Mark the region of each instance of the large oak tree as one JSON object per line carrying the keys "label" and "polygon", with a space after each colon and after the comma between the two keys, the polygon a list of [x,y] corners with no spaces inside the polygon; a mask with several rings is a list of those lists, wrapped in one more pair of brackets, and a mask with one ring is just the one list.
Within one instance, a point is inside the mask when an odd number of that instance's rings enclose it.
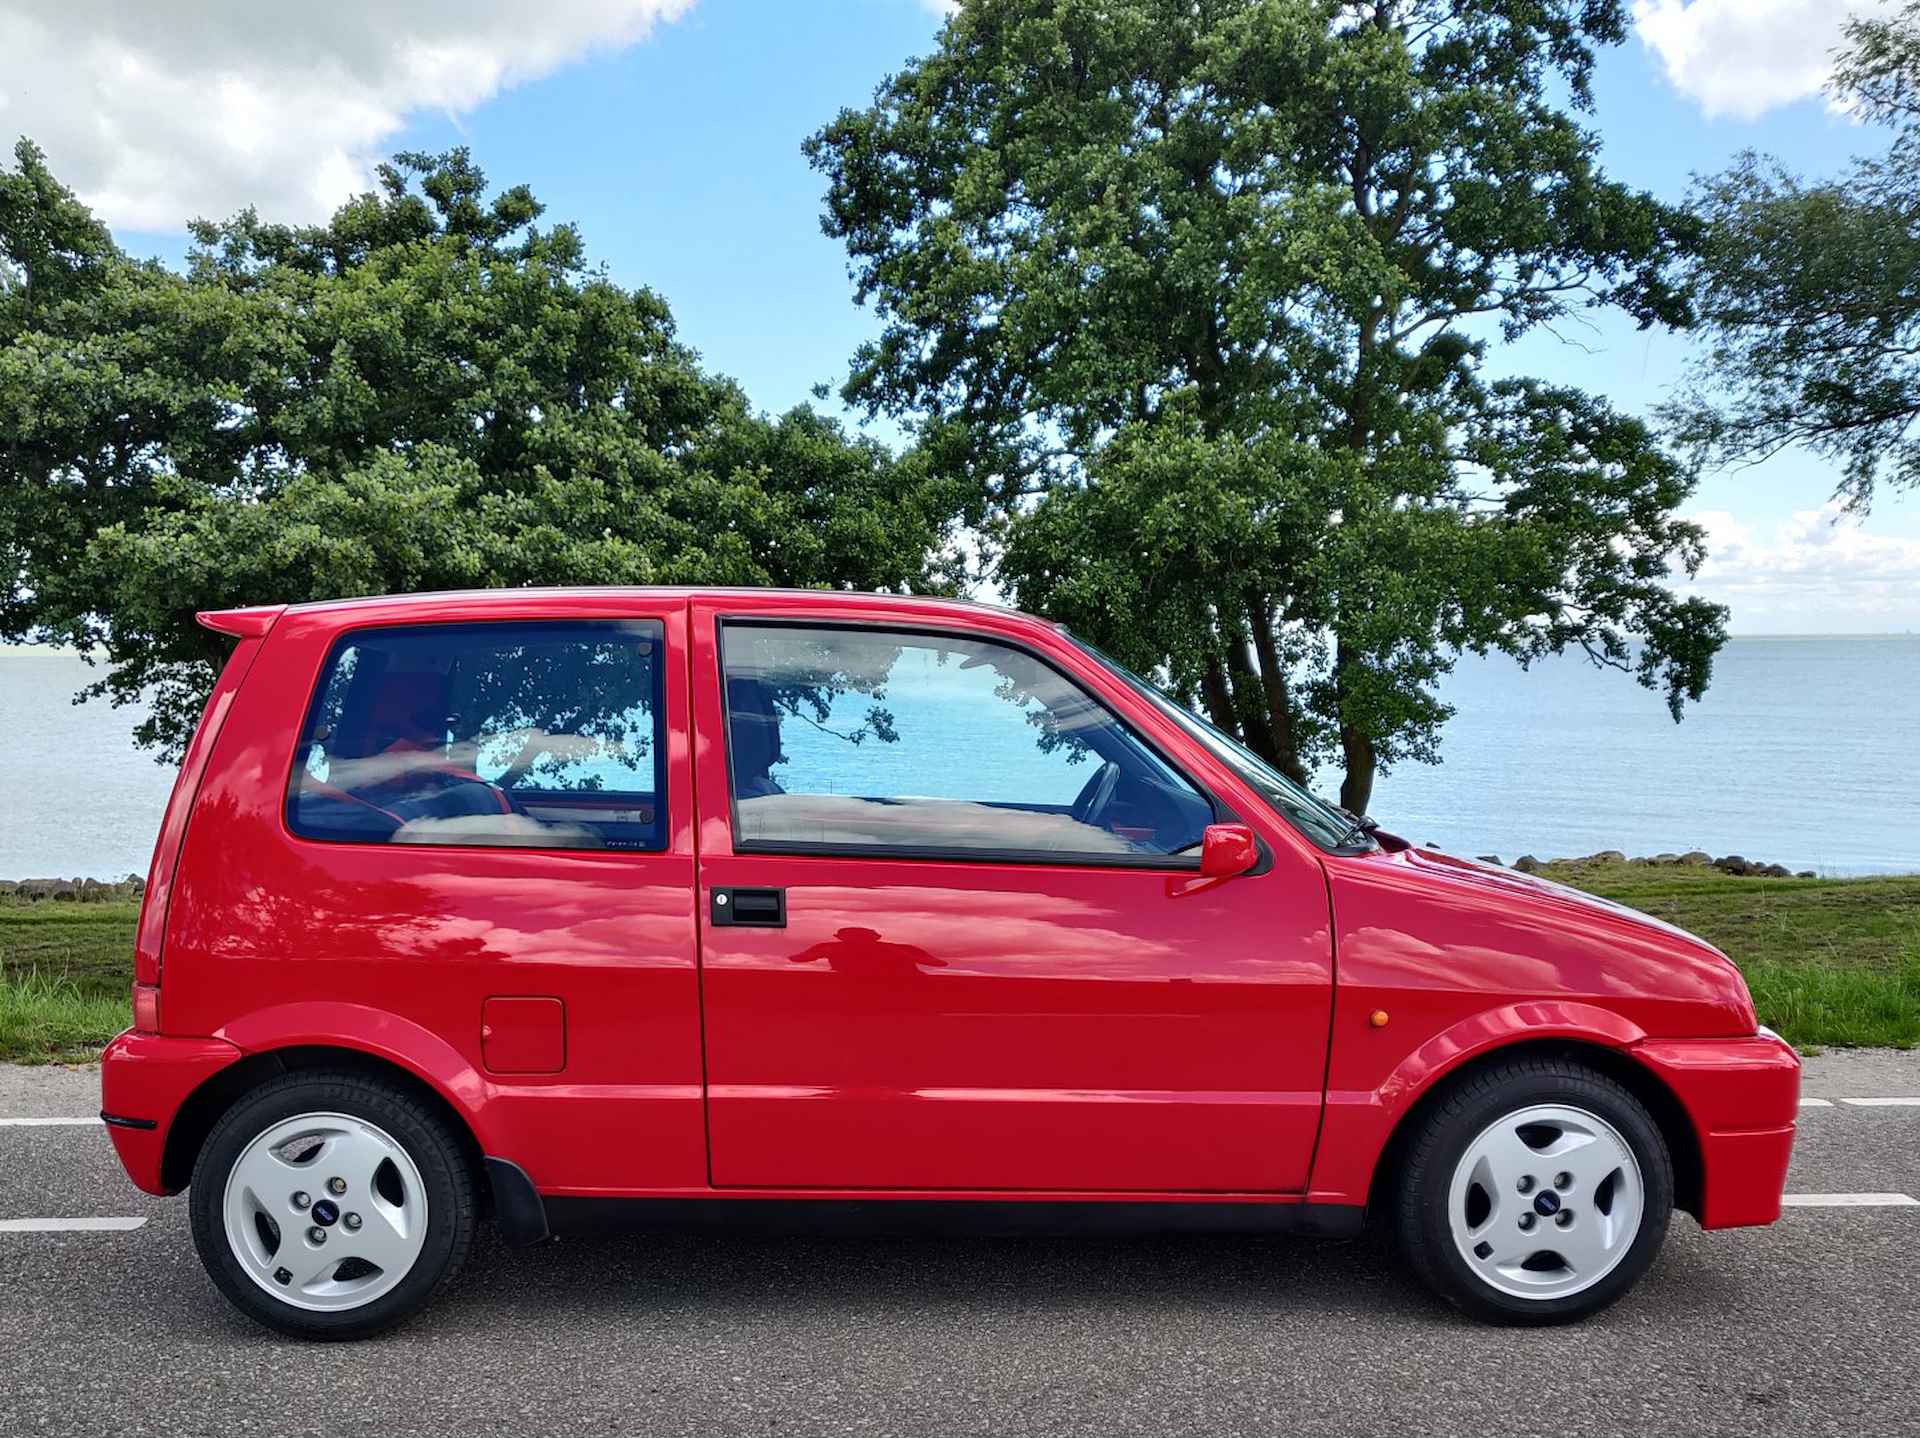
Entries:
{"label": "large oak tree", "polygon": [[1701,531],[1675,517],[1694,479],[1637,421],[1568,386],[1487,377],[1493,348],[1591,305],[1620,306],[1644,325],[1690,322],[1674,273],[1698,237],[1688,216],[1606,178],[1583,123],[1595,50],[1626,35],[1624,0],[966,0],[927,55],[812,137],[807,152],[829,181],[825,230],[846,242],[859,298],[877,307],[883,332],[855,357],[847,398],[911,423],[936,465],[967,478],[1009,591],[1147,670],[1297,778],[1334,755],[1344,763],[1343,803],[1363,811],[1381,765],[1431,757],[1445,710],[1434,685],[1463,648],[1533,658],[1575,647],[1663,692],[1674,714],[1704,690],[1725,612],[1667,587],[1701,562]]}
{"label": "large oak tree", "polygon": [[245,212],[223,223],[195,223],[187,272],[129,259],[23,141],[13,171],[0,171],[0,636],[53,638],[104,656],[108,671],[93,689],[124,701],[149,691],[156,702],[138,737],[171,753],[186,738],[224,650],[191,619],[198,608],[468,586],[684,582],[920,589],[940,587],[955,487],[804,407],[773,420],[753,411],[735,384],[702,371],[655,293],[622,287],[590,263],[572,226],[540,226],[541,208],[523,186],[492,194],[465,153],[401,156],[380,171],[380,188],[347,204],[324,226],[290,229]]}

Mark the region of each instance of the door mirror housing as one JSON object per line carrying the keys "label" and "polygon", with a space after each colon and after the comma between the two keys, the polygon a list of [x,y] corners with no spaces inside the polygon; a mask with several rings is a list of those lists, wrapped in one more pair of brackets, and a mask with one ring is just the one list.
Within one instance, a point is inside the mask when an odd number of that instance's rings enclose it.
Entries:
{"label": "door mirror housing", "polygon": [[1200,860],[1200,872],[1203,877],[1221,879],[1233,877],[1247,872],[1259,862],[1259,846],[1253,831],[1246,825],[1235,823],[1208,824],[1203,833]]}

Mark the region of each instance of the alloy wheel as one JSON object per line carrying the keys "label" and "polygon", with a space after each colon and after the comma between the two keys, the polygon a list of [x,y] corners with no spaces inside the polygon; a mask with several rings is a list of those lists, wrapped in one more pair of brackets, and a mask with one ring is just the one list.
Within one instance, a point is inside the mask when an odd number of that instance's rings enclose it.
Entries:
{"label": "alloy wheel", "polygon": [[1640,1167],[1625,1139],[1610,1123],[1585,1108],[1546,1103],[1515,1110],[1487,1125],[1466,1148],[1454,1171],[1448,1197],[1448,1221],[1454,1243],[1471,1273],[1505,1295],[1546,1301],[1578,1294],[1601,1280],[1624,1260],[1639,1233],[1645,1208],[1645,1187]]}
{"label": "alloy wheel", "polygon": [[226,1183],[221,1211],[227,1240],[240,1265],[257,1285],[287,1305],[314,1311],[347,1311],[371,1303],[398,1285],[418,1261],[425,1242],[429,1216],[424,1182],[414,1160],[386,1131],[363,1119],[337,1113],[312,1113],[277,1122],[255,1137],[234,1163]]}

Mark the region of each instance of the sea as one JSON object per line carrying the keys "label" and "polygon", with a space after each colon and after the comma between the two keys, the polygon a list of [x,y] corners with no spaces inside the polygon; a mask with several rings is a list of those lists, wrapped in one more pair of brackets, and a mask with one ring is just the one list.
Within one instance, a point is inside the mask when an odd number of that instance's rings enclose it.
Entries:
{"label": "sea", "polygon": [[[1442,733],[1439,764],[1404,764],[1378,780],[1370,812],[1384,828],[1405,838],[1471,856],[1553,858],[1615,849],[1631,856],[1698,850],[1833,875],[1920,872],[1920,636],[1734,638],[1717,658],[1711,688],[1676,725],[1659,695],[1579,657],[1563,656],[1524,669],[1504,658],[1463,657],[1441,690],[1455,712]],[[144,873],[175,771],[134,746],[130,734],[142,711],[71,699],[98,672],[74,653],[38,648],[0,648],[0,878],[58,877],[116,879]],[[1337,794],[1338,774],[1320,775],[1322,793]]]}

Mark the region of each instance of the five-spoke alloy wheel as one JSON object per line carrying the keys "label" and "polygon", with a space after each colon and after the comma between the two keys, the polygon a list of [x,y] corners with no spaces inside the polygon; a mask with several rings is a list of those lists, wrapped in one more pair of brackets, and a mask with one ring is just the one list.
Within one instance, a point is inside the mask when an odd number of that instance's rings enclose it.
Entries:
{"label": "five-spoke alloy wheel", "polygon": [[1401,1174],[1398,1214],[1400,1237],[1417,1270],[1443,1297],[1478,1317],[1513,1323],[1564,1322],[1584,1317],[1618,1298],[1653,1261],[1667,1225],[1673,1198],[1672,1162],[1657,1126],[1636,1098],[1612,1079],[1571,1061],[1518,1060],[1476,1073],[1442,1092],[1412,1138]]}
{"label": "five-spoke alloy wheel", "polygon": [[194,1174],[192,1204],[196,1243],[215,1283],[244,1311],[282,1331],[310,1337],[360,1337],[397,1323],[424,1303],[454,1272],[470,1244],[475,1218],[474,1180],[457,1139],[440,1115],[414,1095],[359,1075],[294,1073],[267,1084],[231,1109],[210,1135]]}

